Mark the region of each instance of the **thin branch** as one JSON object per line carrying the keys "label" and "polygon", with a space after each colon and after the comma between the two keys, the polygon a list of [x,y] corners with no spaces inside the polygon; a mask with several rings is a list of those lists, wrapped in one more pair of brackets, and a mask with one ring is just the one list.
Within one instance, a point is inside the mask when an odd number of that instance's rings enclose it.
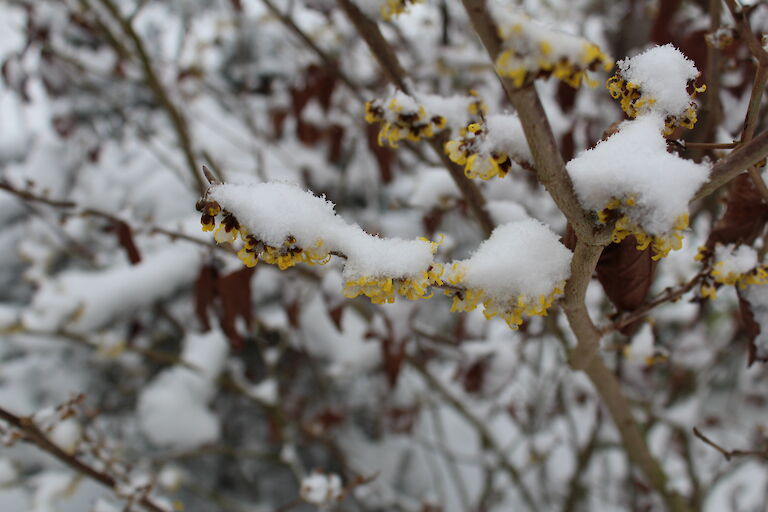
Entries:
{"label": "thin branch", "polygon": [[[189,171],[194,179],[199,191],[203,191],[205,186],[199,173],[188,124],[182,112],[174,103],[156,73],[150,56],[146,49],[142,39],[132,26],[131,19],[124,17],[115,3],[111,0],[96,0],[101,3],[119,25],[124,33],[131,41],[135,49],[135,54],[140,64],[147,85],[167,114],[176,133],[179,145],[183,153]],[[119,54],[129,51],[126,46],[118,42],[118,38],[101,22],[100,27],[107,35],[108,40]]]}
{"label": "thin branch", "polygon": [[424,364],[412,357],[406,359],[411,365],[438,394],[442,396],[445,401],[476,430],[484,447],[494,452],[501,467],[507,474],[520,492],[522,498],[531,510],[537,510],[538,508],[532,494],[523,481],[521,472],[508,460],[504,450],[496,440],[484,421],[476,416],[461,400],[456,397],[434,376],[428,370]]}
{"label": "thin branch", "polygon": [[[599,355],[600,333],[591,320],[584,300],[586,291],[604,246],[609,243],[612,226],[597,230],[589,213],[581,207],[550,127],[533,84],[528,84],[518,88],[508,79],[502,78],[502,82],[509,98],[518,112],[529,145],[535,161],[537,174],[557,205],[572,225],[577,235],[577,243],[571,263],[571,276],[566,285],[564,307],[570,325],[578,341],[569,359],[572,368],[586,372],[608,410],[622,439],[622,444],[631,461],[641,470],[653,488],[662,496],[671,511],[685,511],[689,509],[683,498],[667,488],[667,477],[658,461],[654,458],[632,413],[630,403],[622,392],[620,383]],[[496,61],[501,49],[501,43],[495,23],[486,8],[485,0],[462,0],[474,28],[484,45],[492,61]]]}
{"label": "thin branch", "polygon": [[[126,221],[108,212],[91,208],[81,209],[77,203],[69,200],[53,199],[43,195],[37,194],[29,190],[20,189],[3,180],[0,180],[0,190],[4,190],[28,202],[45,204],[52,207],[65,210],[75,210],[67,213],[74,215],[79,214],[79,215],[102,218],[114,223],[122,223],[128,226],[132,233],[138,231]],[[231,253],[235,252],[229,245],[211,244],[209,240],[203,240],[190,235],[170,230],[156,226],[149,226],[146,230],[150,233],[155,233],[165,235],[172,239],[179,239],[210,248],[214,247],[219,250],[225,251]]]}
{"label": "thin branch", "polygon": [[364,102],[365,100],[359,90],[358,86],[340,69],[335,60],[330,57],[300,28],[288,14],[285,14],[278,9],[271,0],[261,0],[270,12],[287,28],[295,35],[312,51],[316,54],[324,64],[328,70],[343,82],[360,102]]}
{"label": "thin branch", "polygon": [[[65,451],[52,441],[36,424],[31,416],[18,416],[0,406],[0,419],[18,430],[23,434],[22,439],[37,446],[77,472],[90,478],[115,492],[119,496],[119,482],[111,475],[106,473],[79,459],[75,454],[71,454]],[[168,512],[168,510],[154,502],[149,496],[143,494],[136,501],[146,509],[155,512]]]}
{"label": "thin branch", "polygon": [[604,334],[619,330],[633,323],[644,316],[650,311],[663,304],[675,301],[694,288],[709,271],[709,269],[705,269],[697,274],[687,282],[675,288],[669,287],[655,298],[629,313],[618,318],[612,323],[600,330]]}
{"label": "thin branch", "polygon": [[694,435],[705,443],[721,453],[728,462],[735,457],[756,457],[768,460],[768,450],[728,450],[719,445],[702,433],[698,428],[694,427],[693,430]]}

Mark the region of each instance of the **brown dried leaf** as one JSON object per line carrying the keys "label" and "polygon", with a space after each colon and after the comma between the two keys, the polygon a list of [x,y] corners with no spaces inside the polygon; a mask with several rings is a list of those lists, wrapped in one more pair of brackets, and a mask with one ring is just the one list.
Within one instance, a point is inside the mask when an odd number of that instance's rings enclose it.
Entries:
{"label": "brown dried leaf", "polygon": [[216,289],[221,305],[220,325],[223,331],[228,338],[233,350],[241,350],[244,345],[243,337],[237,332],[236,325],[237,318],[241,318],[249,328],[252,324],[251,299],[251,278],[256,268],[244,267],[238,270],[219,278],[216,283]]}
{"label": "brown dried leaf", "polygon": [[218,275],[216,268],[212,264],[207,264],[202,266],[195,284],[195,312],[203,331],[207,331],[211,328],[208,316],[208,312],[209,308],[213,308],[216,297],[216,282]]}
{"label": "brown dried leaf", "polygon": [[642,251],[636,249],[637,241],[633,236],[629,236],[617,244],[613,243],[606,247],[600,257],[597,267],[597,277],[611,301],[622,311],[632,311],[644,303],[653,280],[656,262],[652,260],[652,252],[650,248]]}
{"label": "brown dried leaf", "polygon": [[755,361],[768,362],[766,358],[761,359],[757,357],[757,348],[755,342],[761,331],[761,325],[755,320],[751,305],[743,296],[741,292],[737,289],[737,293],[739,301],[739,309],[742,325],[749,340],[748,351],[748,366],[751,366]]}
{"label": "brown dried leaf", "polygon": [[717,222],[709,235],[706,245],[710,249],[714,247],[716,243],[727,244],[746,244],[751,245],[762,232],[768,219],[768,205],[764,203],[760,194],[754,186],[749,174],[742,174],[733,181],[730,187],[725,213]]}
{"label": "brown dried leaf", "polygon": [[141,256],[135,243],[130,226],[125,222],[115,219],[113,222],[113,228],[117,236],[119,244],[125,251],[129,261],[133,265],[138,264],[141,260]]}
{"label": "brown dried leaf", "polygon": [[386,184],[392,182],[392,168],[395,158],[395,154],[391,149],[378,145],[378,140],[379,126],[375,125],[367,125],[367,144],[368,148],[374,156],[377,162],[382,182]]}

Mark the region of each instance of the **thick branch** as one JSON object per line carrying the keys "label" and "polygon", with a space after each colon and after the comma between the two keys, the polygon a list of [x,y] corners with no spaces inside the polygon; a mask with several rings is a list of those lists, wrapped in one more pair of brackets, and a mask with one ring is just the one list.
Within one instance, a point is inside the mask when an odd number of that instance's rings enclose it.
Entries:
{"label": "thick branch", "polygon": [[[595,228],[588,212],[584,211],[579,202],[540,100],[533,84],[528,84],[518,88],[508,79],[500,77],[502,83],[511,102],[517,111],[529,146],[535,162],[535,170],[539,180],[546,188],[559,208],[570,222],[580,239],[593,240]],[[495,23],[486,9],[485,0],[462,0],[471,22],[486,49],[491,60],[495,62],[501,50],[501,43]]]}
{"label": "thick branch", "polygon": [[768,156],[768,130],[762,132],[750,141],[732,152],[726,157],[718,161],[713,167],[709,179],[699,190],[692,200],[697,200],[709,195],[733,179],[744,171],[760,162]]}

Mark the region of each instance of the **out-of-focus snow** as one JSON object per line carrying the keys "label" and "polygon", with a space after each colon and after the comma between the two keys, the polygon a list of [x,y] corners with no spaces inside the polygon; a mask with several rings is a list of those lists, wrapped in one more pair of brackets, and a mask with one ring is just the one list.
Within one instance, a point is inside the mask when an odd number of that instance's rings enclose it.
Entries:
{"label": "out-of-focus snow", "polygon": [[24,326],[31,330],[54,331],[64,328],[77,332],[87,332],[104,326],[115,317],[123,317],[146,305],[168,297],[181,287],[190,284],[197,276],[201,259],[198,251],[188,243],[178,242],[147,256],[137,265],[123,265],[99,271],[68,271],[42,283],[34,297],[29,308],[23,312],[22,319]]}
{"label": "out-of-focus snow", "polygon": [[141,429],[154,444],[179,449],[191,449],[217,440],[220,433],[219,417],[207,407],[216,388],[216,380],[224,365],[228,351],[228,344],[220,331],[212,331],[206,334],[189,334],[185,339],[181,359],[193,368],[179,365],[163,371],[147,385],[139,396],[137,410]]}

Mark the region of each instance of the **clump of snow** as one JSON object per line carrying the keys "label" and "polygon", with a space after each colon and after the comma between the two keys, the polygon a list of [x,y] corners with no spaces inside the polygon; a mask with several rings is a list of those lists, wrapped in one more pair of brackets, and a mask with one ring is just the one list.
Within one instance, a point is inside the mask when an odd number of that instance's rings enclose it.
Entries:
{"label": "clump of snow", "polygon": [[325,474],[315,470],[312,474],[303,478],[301,483],[300,494],[302,500],[308,503],[320,506],[329,505],[338,502],[343,496],[343,492],[341,478],[336,474]]}
{"label": "clump of snow", "polygon": [[487,136],[484,142],[483,146],[491,152],[497,151],[506,153],[516,159],[520,159],[529,162],[533,162],[533,158],[524,133],[518,114],[495,114],[487,116],[486,120],[487,132]]}
{"label": "clump of snow", "polygon": [[5,458],[0,458],[0,486],[5,486],[10,484],[14,482],[18,477],[18,472],[12,460]]}
{"label": "clump of snow", "polygon": [[593,148],[582,152],[566,165],[582,207],[599,213],[614,200],[629,199],[634,204],[625,208],[626,215],[650,234],[665,234],[672,230],[680,216],[687,214],[689,201],[708,176],[710,167],[706,164],[697,164],[667,152],[666,142],[662,134],[665,119],[661,116],[649,114],[621,124],[617,133]]}
{"label": "clump of snow", "polygon": [[189,334],[185,339],[181,358],[188,366],[178,365],[162,372],[142,390],[138,400],[138,416],[141,429],[154,444],[180,449],[191,449],[217,440],[220,432],[219,417],[206,406],[212,398],[216,388],[216,380],[223,368],[228,350],[227,342],[221,332],[212,331],[206,334]]}
{"label": "clump of snow", "polygon": [[466,287],[483,289],[486,295],[499,301],[514,301],[521,295],[531,298],[547,295],[554,289],[562,284],[570,275],[570,262],[572,254],[559,240],[558,236],[543,224],[533,219],[527,219],[497,227],[488,239],[482,243],[470,258],[461,262],[465,272],[462,282]]}
{"label": "clump of snow", "polygon": [[694,81],[699,74],[695,64],[671,44],[667,44],[649,49],[634,57],[622,60],[617,63],[620,75],[626,80],[638,86],[643,97],[655,100],[645,102],[644,107],[649,112],[654,112],[665,116],[669,115],[676,116],[681,114],[687,110],[691,103],[691,98],[687,90],[688,83]]}

